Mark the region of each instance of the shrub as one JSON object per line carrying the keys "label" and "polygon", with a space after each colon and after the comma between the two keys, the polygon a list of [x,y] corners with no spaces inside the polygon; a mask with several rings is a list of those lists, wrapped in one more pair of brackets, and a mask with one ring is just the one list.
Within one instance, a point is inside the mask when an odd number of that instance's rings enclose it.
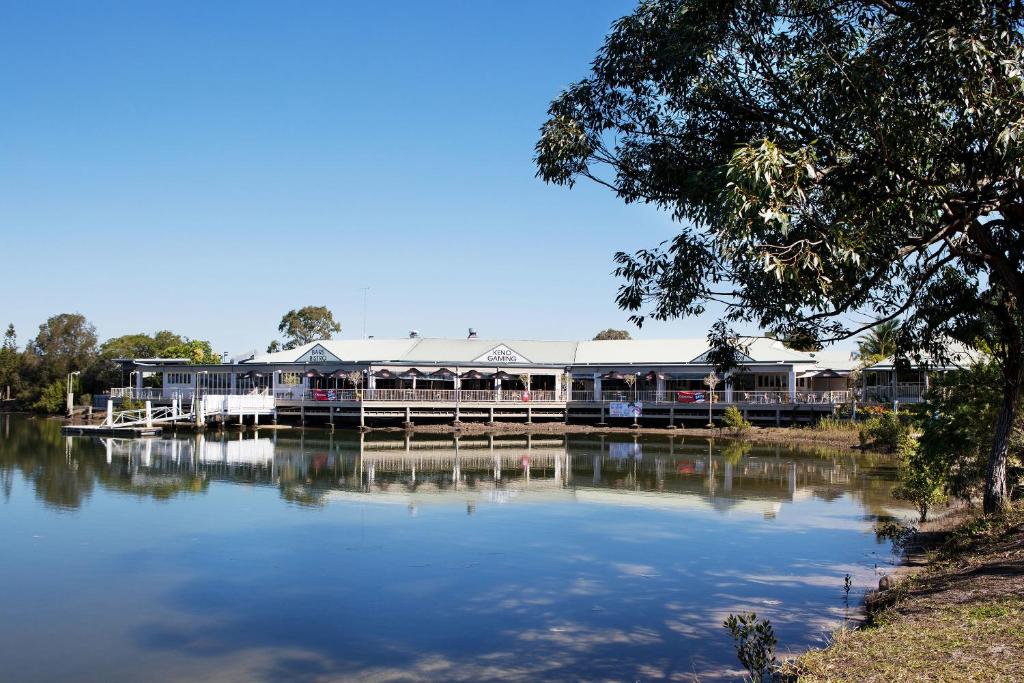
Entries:
{"label": "shrub", "polygon": [[743,416],[741,411],[735,406],[729,406],[724,412],[722,419],[723,425],[733,430],[737,435],[742,433],[749,429],[751,425]]}
{"label": "shrub", "polygon": [[939,460],[929,457],[914,438],[904,435],[901,439],[898,447],[901,460],[899,468],[899,483],[892,493],[897,497],[909,501],[917,507],[919,515],[919,522],[924,523],[931,508],[945,500],[948,480],[946,471]]}
{"label": "shrub", "polygon": [[63,413],[66,409],[66,386],[63,381],[59,380],[45,386],[39,396],[31,406],[35,411],[53,414]]}
{"label": "shrub", "polygon": [[871,447],[883,449],[889,452],[895,452],[900,446],[902,439],[908,435],[909,431],[907,427],[894,412],[888,411],[877,417],[872,417],[865,421],[859,433],[860,442],[862,447]]}
{"label": "shrub", "polygon": [[731,632],[736,645],[737,656],[740,662],[749,673],[753,683],[767,683],[776,679],[779,667],[775,652],[777,640],[769,619],[758,619],[754,612],[747,615],[730,615],[723,625]]}

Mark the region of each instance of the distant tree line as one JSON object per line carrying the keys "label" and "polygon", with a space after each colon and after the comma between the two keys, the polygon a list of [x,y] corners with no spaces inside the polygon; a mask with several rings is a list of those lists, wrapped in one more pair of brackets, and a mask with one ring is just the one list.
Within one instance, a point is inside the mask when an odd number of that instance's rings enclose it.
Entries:
{"label": "distant tree line", "polygon": [[[214,352],[209,341],[192,339],[168,330],[158,331],[152,334],[138,333],[114,337],[100,343],[94,326],[81,313],[63,313],[49,317],[41,326],[35,336],[20,349],[14,324],[8,324],[0,349],[0,410],[30,410],[46,413],[60,413],[65,409],[67,385],[70,373],[77,373],[73,378],[75,395],[87,399],[93,394],[106,392],[112,387],[127,385],[129,379],[117,359],[159,358],[187,359],[190,364],[214,364],[222,362],[220,356]],[[267,351],[290,349],[312,342],[330,339],[342,329],[326,306],[306,306],[288,311],[281,319],[278,330],[284,337],[283,341],[273,340]],[[146,384],[158,383],[159,378],[146,378]]]}
{"label": "distant tree line", "polygon": [[214,353],[208,341],[195,340],[164,329],[153,334],[137,333],[112,338],[100,343],[94,326],[81,313],[64,313],[52,316],[39,326],[38,333],[20,350],[14,325],[9,323],[0,346],[0,399],[4,409],[25,409],[48,413],[58,413],[64,410],[69,373],[78,373],[73,379],[76,394],[84,396],[106,391],[127,381],[116,359],[152,358],[186,358],[193,364],[220,363],[220,356]]}

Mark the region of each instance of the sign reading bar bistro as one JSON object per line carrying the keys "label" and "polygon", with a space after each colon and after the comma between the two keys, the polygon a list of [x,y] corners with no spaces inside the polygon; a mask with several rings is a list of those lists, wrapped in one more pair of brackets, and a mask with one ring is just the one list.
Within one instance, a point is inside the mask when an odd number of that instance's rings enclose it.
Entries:
{"label": "sign reading bar bistro", "polygon": [[503,344],[495,347],[486,353],[475,359],[473,362],[491,364],[510,364],[529,363],[530,361],[520,355],[515,351],[506,345]]}
{"label": "sign reading bar bistro", "polygon": [[316,364],[320,363],[337,362],[341,360],[338,357],[328,351],[318,343],[295,361],[306,364]]}

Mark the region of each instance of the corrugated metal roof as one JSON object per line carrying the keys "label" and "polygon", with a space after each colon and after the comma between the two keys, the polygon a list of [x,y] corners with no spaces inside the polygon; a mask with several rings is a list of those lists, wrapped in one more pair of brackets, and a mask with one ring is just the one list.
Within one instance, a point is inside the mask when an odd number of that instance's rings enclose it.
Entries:
{"label": "corrugated metal roof", "polygon": [[[667,365],[697,363],[708,350],[708,342],[704,337],[650,340],[557,341],[540,340],[417,338],[396,339],[332,340],[311,343],[286,351],[258,354],[249,363],[292,363],[304,361],[317,346],[344,362],[388,362],[430,365],[470,365],[477,362],[485,366],[501,365],[488,359],[488,354],[498,347],[516,354],[519,364],[566,366]],[[742,341],[752,361],[758,363],[774,363],[783,362],[814,363],[821,369],[848,370],[856,364],[847,351],[831,350],[808,353],[787,349],[777,339],[747,338]]]}
{"label": "corrugated metal roof", "polygon": [[421,340],[414,338],[401,339],[329,340],[309,343],[290,350],[271,353],[258,354],[249,362],[270,363],[285,363],[296,362],[314,348],[319,345],[342,361],[377,361],[400,360]]}
{"label": "corrugated metal roof", "polygon": [[689,338],[685,339],[651,340],[616,340],[582,341],[577,344],[576,365],[609,365],[631,363],[658,364],[687,363],[707,350],[708,346],[706,339],[700,338]]}
{"label": "corrugated metal roof", "polygon": [[506,347],[512,351],[524,362],[545,365],[572,365],[576,352],[577,342],[564,341],[509,340],[421,338],[416,346],[409,350],[403,360],[414,362],[425,362],[469,364],[475,362],[494,365],[486,359],[489,352],[500,347]]}

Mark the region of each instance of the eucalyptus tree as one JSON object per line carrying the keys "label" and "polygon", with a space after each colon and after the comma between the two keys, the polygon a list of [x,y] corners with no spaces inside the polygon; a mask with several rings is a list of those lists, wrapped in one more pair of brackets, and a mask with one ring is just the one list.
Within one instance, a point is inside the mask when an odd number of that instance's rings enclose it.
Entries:
{"label": "eucalyptus tree", "polygon": [[621,330],[612,328],[608,328],[601,331],[594,336],[593,340],[597,341],[604,340],[630,340],[632,335],[626,330]]}
{"label": "eucalyptus tree", "polygon": [[1024,326],[1020,306],[1024,293],[1024,186],[1021,175],[1024,129],[1024,86],[1021,71],[1023,1],[1011,0],[647,0],[613,26],[585,79],[569,87],[552,103],[535,152],[540,177],[566,186],[583,177],[607,186],[626,202],[648,202],[666,210],[680,223],[677,236],[655,248],[615,255],[622,284],[616,300],[637,322],[700,314],[713,302],[725,310],[713,340],[726,343],[740,324],[755,324],[778,335],[830,341],[855,336],[876,323],[856,320],[902,320],[898,343],[901,354],[929,351],[941,359],[947,338],[991,347],[1001,366],[1001,406],[986,472],[985,510],[994,511],[1007,501],[1006,471],[1009,442],[1024,379]]}
{"label": "eucalyptus tree", "polygon": [[325,306],[306,306],[296,310],[291,310],[282,317],[278,329],[287,339],[283,346],[285,350],[292,349],[314,341],[328,340],[341,331],[341,327],[335,320],[331,311]]}

